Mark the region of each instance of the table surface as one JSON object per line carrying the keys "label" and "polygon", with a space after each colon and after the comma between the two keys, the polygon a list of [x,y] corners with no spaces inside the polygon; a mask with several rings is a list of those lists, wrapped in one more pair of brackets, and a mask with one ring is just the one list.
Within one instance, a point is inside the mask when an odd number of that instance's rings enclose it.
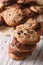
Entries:
{"label": "table surface", "polygon": [[32,55],[27,58],[24,60],[18,61],[10,59],[7,53],[8,46],[11,38],[12,37],[8,36],[0,35],[0,65],[43,65],[43,39],[41,39],[39,43],[38,43],[36,48],[32,54]]}

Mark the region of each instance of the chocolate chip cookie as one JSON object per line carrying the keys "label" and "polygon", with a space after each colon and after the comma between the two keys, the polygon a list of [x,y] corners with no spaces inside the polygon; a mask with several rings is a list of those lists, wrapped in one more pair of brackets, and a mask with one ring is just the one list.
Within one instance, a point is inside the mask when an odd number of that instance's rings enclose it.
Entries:
{"label": "chocolate chip cookie", "polygon": [[10,47],[8,49],[8,53],[10,57],[10,58],[18,60],[22,59],[21,60],[27,57],[28,55],[29,57],[32,53],[32,51],[26,52],[19,52],[15,50]]}
{"label": "chocolate chip cookie", "polygon": [[37,28],[38,24],[39,23],[35,20],[37,19],[31,18],[29,19],[28,19],[24,25],[24,28],[29,29],[31,29],[35,30]]}
{"label": "chocolate chip cookie", "polygon": [[6,24],[10,26],[16,26],[22,22],[23,16],[22,17],[23,14],[20,8],[14,7],[10,7],[10,8],[4,11],[3,13],[3,17],[5,21]]}
{"label": "chocolate chip cookie", "polygon": [[18,42],[19,41],[21,43],[26,44],[24,43],[31,44],[36,44],[40,39],[40,37],[36,31],[28,29],[23,29],[19,30],[16,30],[15,36]]}
{"label": "chocolate chip cookie", "polygon": [[35,30],[37,28],[38,24],[36,20],[37,19],[30,18],[26,21],[27,22],[16,27],[17,30],[25,28],[23,29],[31,29]]}
{"label": "chocolate chip cookie", "polygon": [[[27,45],[29,46],[24,45],[23,47],[20,47],[20,44],[16,45],[18,44],[15,45],[14,39],[11,43],[10,41],[9,48],[12,48],[10,49],[15,50],[19,52],[26,52],[33,51],[36,47],[36,45]],[[16,42],[17,44],[17,41]]]}

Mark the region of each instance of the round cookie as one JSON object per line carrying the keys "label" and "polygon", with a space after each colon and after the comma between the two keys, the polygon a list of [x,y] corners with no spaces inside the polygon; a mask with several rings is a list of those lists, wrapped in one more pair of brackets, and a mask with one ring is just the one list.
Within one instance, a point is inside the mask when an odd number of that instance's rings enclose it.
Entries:
{"label": "round cookie", "polygon": [[19,46],[15,45],[15,43],[13,41],[10,45],[9,43],[9,48],[14,49],[12,50],[17,50],[19,52],[26,52],[33,51],[36,47],[36,45],[33,45],[29,47],[29,45],[27,49],[27,47],[24,48],[25,45],[24,44],[21,49],[21,46],[17,45]]}
{"label": "round cookie", "polygon": [[24,56],[20,57],[16,56],[15,54],[9,53],[8,52],[9,57],[13,59],[14,60],[23,60],[27,57],[22,57]]}
{"label": "round cookie", "polygon": [[30,6],[30,10],[36,13],[41,13],[42,6],[41,8],[41,6],[37,6],[33,5],[35,6]]}
{"label": "round cookie", "polygon": [[3,12],[5,14],[3,16],[6,24],[10,26],[16,26],[22,22],[21,20],[23,19],[23,15],[22,17],[23,14],[21,10],[22,9],[20,9],[16,7],[10,7],[10,8],[6,10]]}
{"label": "round cookie", "polygon": [[9,45],[8,49],[8,53],[12,53],[20,57],[20,56],[24,56],[31,55],[33,51],[24,52],[16,51],[18,50],[11,48]]}
{"label": "round cookie", "polygon": [[30,3],[34,1],[32,0],[18,0],[17,3],[21,3],[25,4],[26,3]]}
{"label": "round cookie", "polygon": [[26,44],[35,44],[39,42],[40,38],[40,37],[36,31],[28,29],[24,29],[24,28],[20,30],[16,30],[16,33],[15,31],[14,35],[16,38],[16,39],[19,43]]}
{"label": "round cookie", "polygon": [[31,29],[35,30],[37,27],[38,23],[37,23],[36,19],[31,18],[27,20],[26,23],[23,24],[16,27],[17,30],[24,29],[22,28],[27,29]]}

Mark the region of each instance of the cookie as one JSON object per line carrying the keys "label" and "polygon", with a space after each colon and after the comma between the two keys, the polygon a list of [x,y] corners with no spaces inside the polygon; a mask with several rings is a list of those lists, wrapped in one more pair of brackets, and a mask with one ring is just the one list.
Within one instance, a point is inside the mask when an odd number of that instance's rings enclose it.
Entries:
{"label": "cookie", "polygon": [[31,29],[35,30],[37,28],[38,24],[36,20],[36,19],[31,18],[29,19],[28,19],[24,25],[24,28],[27,29]]}
{"label": "cookie", "polygon": [[14,55],[21,57],[19,56],[24,56],[22,57],[29,55],[33,54],[32,53],[32,51],[24,52],[19,52],[18,50],[14,49],[9,46],[8,49],[8,53],[11,53],[16,54]]}
{"label": "cookie", "polygon": [[9,57],[13,59],[14,60],[23,60],[27,57],[19,57],[14,54],[10,53],[8,53]]}
{"label": "cookie", "polygon": [[4,4],[1,2],[0,3],[0,12],[2,12],[5,8]]}
{"label": "cookie", "polygon": [[10,48],[19,52],[26,52],[33,51],[36,47],[36,45],[27,45],[29,46],[22,45],[22,48],[19,44],[17,45],[16,43],[16,46],[14,42],[13,42],[9,44],[9,48]]}
{"label": "cookie", "polygon": [[30,18],[26,21],[27,22],[16,27],[17,30],[25,28],[23,29],[31,29],[35,30],[37,28],[38,24],[36,20],[37,19]]}
{"label": "cookie", "polygon": [[21,10],[22,9],[20,9],[16,7],[12,7],[8,9],[3,12],[4,15],[3,16],[4,19],[6,24],[10,26],[16,26],[21,23],[23,18],[22,14],[23,14]]}
{"label": "cookie", "polygon": [[25,27],[24,24],[23,24],[16,26],[17,31],[18,30],[21,30]]}
{"label": "cookie", "polygon": [[33,5],[35,6],[30,6],[30,10],[36,13],[41,13],[42,9],[41,11],[42,7],[41,6],[37,6]]}
{"label": "cookie", "polygon": [[13,37],[10,42],[11,45],[10,45],[13,49],[15,46],[18,51],[22,50],[22,53],[24,51],[25,52],[34,50],[36,48],[36,44],[31,44],[25,43],[27,44],[23,43],[25,44],[19,42],[14,38],[16,37]]}
{"label": "cookie", "polygon": [[26,3],[30,3],[34,1],[32,0],[18,0],[17,3],[21,3],[25,4]]}
{"label": "cookie", "polygon": [[16,39],[19,43],[26,44],[35,44],[39,42],[40,38],[40,37],[36,31],[28,29],[24,29],[24,28],[20,30],[16,30],[15,34],[14,32],[15,35],[13,35],[17,38]]}

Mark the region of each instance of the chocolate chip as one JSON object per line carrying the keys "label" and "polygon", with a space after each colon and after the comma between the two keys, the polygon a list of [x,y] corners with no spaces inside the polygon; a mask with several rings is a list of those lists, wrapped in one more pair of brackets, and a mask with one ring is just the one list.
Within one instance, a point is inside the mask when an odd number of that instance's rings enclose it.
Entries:
{"label": "chocolate chip", "polygon": [[22,45],[23,44],[19,44],[20,48]]}
{"label": "chocolate chip", "polygon": [[21,16],[21,14],[18,15]]}
{"label": "chocolate chip", "polygon": [[27,31],[29,30],[27,29],[26,29]]}
{"label": "chocolate chip", "polygon": [[18,32],[18,36],[19,35],[22,33]]}
{"label": "chocolate chip", "polygon": [[26,33],[23,34],[26,35]]}
{"label": "chocolate chip", "polygon": [[15,44],[11,43],[12,47],[14,47],[14,45]]}
{"label": "chocolate chip", "polygon": [[20,32],[23,33],[22,29]]}

